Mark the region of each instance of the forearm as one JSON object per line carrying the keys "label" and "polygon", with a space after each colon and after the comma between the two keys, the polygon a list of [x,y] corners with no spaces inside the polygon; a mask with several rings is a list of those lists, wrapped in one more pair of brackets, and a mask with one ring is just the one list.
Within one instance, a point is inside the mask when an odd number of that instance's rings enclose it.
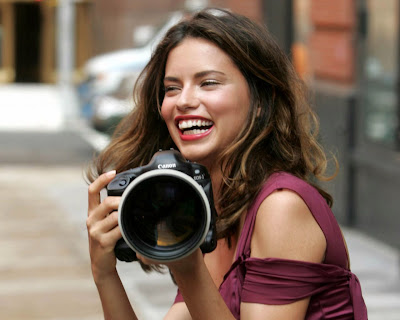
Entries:
{"label": "forearm", "polygon": [[191,315],[193,320],[199,319],[204,320],[210,319],[215,320],[218,314],[218,319],[224,320],[227,319],[232,320],[234,318],[224,301],[213,281],[203,260],[201,255],[196,257],[196,266],[187,271],[178,269],[172,270],[173,275]]}
{"label": "forearm", "polygon": [[137,319],[124,288],[122,283],[116,270],[115,273],[111,274],[107,278],[99,279],[95,281],[100,297],[104,315],[105,320],[122,320],[126,319],[133,320]]}

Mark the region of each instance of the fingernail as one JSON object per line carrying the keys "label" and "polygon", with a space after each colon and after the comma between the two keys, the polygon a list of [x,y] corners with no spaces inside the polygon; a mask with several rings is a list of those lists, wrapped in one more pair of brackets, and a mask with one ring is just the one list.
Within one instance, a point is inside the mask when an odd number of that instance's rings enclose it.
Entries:
{"label": "fingernail", "polygon": [[115,175],[116,174],[116,170],[110,170],[112,171],[108,171],[106,174],[107,177],[110,177]]}

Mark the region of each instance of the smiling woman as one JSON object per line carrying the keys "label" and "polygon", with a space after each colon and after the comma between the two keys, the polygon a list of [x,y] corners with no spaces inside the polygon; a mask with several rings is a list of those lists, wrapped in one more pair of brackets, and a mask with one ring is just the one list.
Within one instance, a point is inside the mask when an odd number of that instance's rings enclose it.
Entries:
{"label": "smiling woman", "polygon": [[135,315],[116,271],[113,249],[121,234],[116,211],[121,200],[117,197],[108,197],[101,203],[99,193],[115,176],[115,171],[104,172],[111,169],[122,171],[147,164],[158,149],[177,148],[187,160],[201,164],[209,170],[217,215],[217,236],[219,240],[215,250],[203,255],[200,249],[179,260],[166,262],[153,261],[136,253],[144,270],[157,269],[161,263],[168,268],[178,287],[176,299],[165,319],[325,319],[368,319],[358,279],[349,269],[349,260],[344,239],[331,209],[332,197],[314,182],[329,179],[325,174],[327,159],[316,139],[318,128],[315,115],[306,100],[306,89],[288,59],[265,28],[242,16],[222,10],[206,9],[172,27],[157,47],[135,86],[137,108],[120,123],[110,145],[94,162],[94,172],[90,173],[88,227],[93,276],[99,292],[106,318],[121,319],[134,319]]}

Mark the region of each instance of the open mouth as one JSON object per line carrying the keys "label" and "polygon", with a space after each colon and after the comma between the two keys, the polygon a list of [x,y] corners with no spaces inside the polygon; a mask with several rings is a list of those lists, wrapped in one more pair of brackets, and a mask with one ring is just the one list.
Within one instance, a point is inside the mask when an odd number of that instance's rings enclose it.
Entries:
{"label": "open mouth", "polygon": [[208,120],[198,119],[195,119],[191,120],[182,120],[178,122],[178,127],[181,131],[183,135],[188,135],[201,134],[205,133],[210,130],[213,125],[213,122]]}

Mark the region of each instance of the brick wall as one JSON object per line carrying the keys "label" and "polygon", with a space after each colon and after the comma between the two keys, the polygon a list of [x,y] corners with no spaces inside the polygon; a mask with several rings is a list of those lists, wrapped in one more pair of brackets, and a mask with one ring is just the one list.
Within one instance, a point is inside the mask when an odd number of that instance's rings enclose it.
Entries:
{"label": "brick wall", "polygon": [[104,0],[97,0],[93,2],[92,15],[93,27],[92,31],[94,44],[94,54],[98,54],[102,53],[134,46],[133,37],[133,31],[135,27],[143,25],[152,25],[156,26],[160,24],[166,19],[168,12],[180,10],[184,7],[185,0],[149,0],[143,1],[121,0],[116,1]]}
{"label": "brick wall", "polygon": [[[92,31],[93,37],[94,55],[124,48],[128,48],[133,46],[133,31],[135,27],[143,25],[159,25],[166,19],[168,12],[182,10],[185,6],[185,0],[149,0],[143,1],[121,0],[116,1],[104,0],[97,0],[93,2],[92,15],[93,27]],[[261,8],[262,4],[262,0],[208,0],[208,6],[226,8],[245,15],[261,22],[263,17]]]}
{"label": "brick wall", "polygon": [[311,60],[311,67],[315,78],[350,84],[354,81],[355,71],[355,43],[354,39],[356,24],[355,0],[311,0],[311,22],[313,26],[309,41]]}
{"label": "brick wall", "polygon": [[237,12],[257,21],[262,22],[263,20],[262,0],[245,0],[247,1],[239,0],[209,0],[209,6],[212,6],[224,8],[228,8],[234,12]]}

